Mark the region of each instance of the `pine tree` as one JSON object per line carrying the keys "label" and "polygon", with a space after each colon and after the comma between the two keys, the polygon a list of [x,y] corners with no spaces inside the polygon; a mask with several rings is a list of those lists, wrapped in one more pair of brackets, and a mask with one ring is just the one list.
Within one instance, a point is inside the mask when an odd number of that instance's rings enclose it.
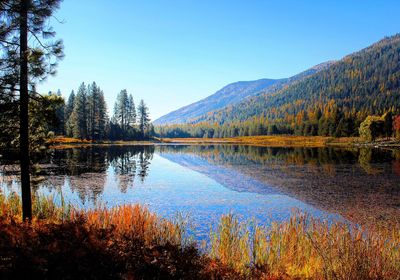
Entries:
{"label": "pine tree", "polygon": [[94,81],[91,86],[88,86],[88,96],[87,100],[88,108],[87,112],[88,114],[88,134],[91,139],[94,140],[98,138],[99,132],[99,105],[100,91],[100,87],[99,89]]}
{"label": "pine tree", "polygon": [[65,119],[65,133],[66,135],[71,137],[73,136],[73,132],[71,115],[73,111],[74,107],[75,99],[75,94],[73,90],[72,91],[68,98],[67,103],[65,107],[64,117]]}
{"label": "pine tree", "polygon": [[128,125],[132,127],[134,127],[136,123],[136,109],[135,104],[133,98],[133,97],[130,93],[128,100]]}
{"label": "pine tree", "polygon": [[[12,94],[14,100],[12,100],[13,107],[19,102],[19,140],[21,179],[22,213],[24,220],[32,218],[30,178],[30,170],[29,172],[30,159],[29,155],[30,151],[29,116],[29,99],[36,95],[34,84],[50,75],[55,73],[56,61],[63,56],[63,49],[61,40],[53,41],[47,40],[55,36],[55,33],[48,24],[48,20],[59,6],[60,0],[46,1],[22,0],[5,0],[0,2],[0,69],[1,95],[5,94]],[[14,115],[13,119],[9,120],[10,124],[15,127],[15,123],[17,115]]]}
{"label": "pine tree", "polygon": [[107,123],[108,121],[107,108],[104,96],[104,93],[101,89],[99,93],[98,113],[97,119],[98,127],[98,139],[101,140],[105,138],[106,134],[105,130],[106,130]]}
{"label": "pine tree", "polygon": [[127,90],[126,89],[122,90],[121,90],[117,97],[117,100],[114,106],[114,117],[113,117],[116,123],[120,125],[123,130],[125,131],[127,127],[128,119],[129,103]]}
{"label": "pine tree", "polygon": [[142,139],[146,138],[146,130],[148,129],[150,120],[149,115],[148,108],[144,102],[145,101],[141,100],[138,106],[138,117],[140,134]]}
{"label": "pine tree", "polygon": [[79,88],[77,94],[75,98],[74,108],[72,114],[71,113],[73,132],[73,137],[82,139],[86,139],[88,135],[87,124],[87,115],[88,117],[87,110],[87,91],[86,87],[84,83],[82,83]]}

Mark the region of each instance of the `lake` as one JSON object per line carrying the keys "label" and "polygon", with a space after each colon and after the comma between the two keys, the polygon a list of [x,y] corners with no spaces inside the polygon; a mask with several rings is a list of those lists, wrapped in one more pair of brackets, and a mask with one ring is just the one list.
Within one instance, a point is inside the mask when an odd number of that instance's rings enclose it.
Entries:
{"label": "lake", "polygon": [[[221,214],[234,213],[242,221],[252,220],[261,225],[267,225],[274,221],[281,221],[289,218],[296,208],[313,216],[330,221],[336,220],[364,224],[378,221],[388,223],[400,217],[400,151],[372,149],[306,148],[276,148],[233,145],[170,145],[120,146],[119,145],[50,150],[45,158],[41,160],[35,176],[34,188],[38,193],[51,194],[59,201],[61,196],[69,203],[79,208],[89,208],[99,204],[108,207],[131,203],[140,203],[165,218],[186,217],[190,222],[191,231],[199,240],[207,237],[211,226],[215,226]],[[3,159],[0,185],[2,192],[19,191],[17,167]]]}

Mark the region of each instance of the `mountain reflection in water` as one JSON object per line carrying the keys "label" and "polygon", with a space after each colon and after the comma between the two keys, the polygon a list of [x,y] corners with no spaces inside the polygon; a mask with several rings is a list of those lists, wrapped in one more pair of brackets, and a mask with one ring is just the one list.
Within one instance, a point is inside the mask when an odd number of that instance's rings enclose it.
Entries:
{"label": "mountain reflection in water", "polygon": [[[299,148],[272,148],[234,145],[148,145],[146,146],[115,146],[63,149],[51,151],[40,163],[40,168],[35,175],[35,189],[43,193],[62,192],[64,197],[73,204],[81,204],[84,208],[99,202],[110,206],[126,203],[144,203],[156,211],[170,217],[174,211],[189,211],[192,215],[212,213],[217,214],[230,211],[242,213],[245,218],[254,211],[254,216],[264,219],[267,212],[275,219],[290,215],[290,209],[296,207],[321,215],[329,213],[338,214],[350,220],[360,223],[375,221],[391,222],[400,218],[400,152],[369,149]],[[18,170],[15,165],[2,163],[1,187],[5,190],[18,190]]]}

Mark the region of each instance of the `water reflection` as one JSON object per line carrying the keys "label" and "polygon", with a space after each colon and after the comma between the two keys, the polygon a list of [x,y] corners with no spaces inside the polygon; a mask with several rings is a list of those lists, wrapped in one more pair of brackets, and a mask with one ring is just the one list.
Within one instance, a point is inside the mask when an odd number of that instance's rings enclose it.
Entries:
{"label": "water reflection", "polygon": [[[119,188],[122,193],[126,192],[128,187],[132,186],[136,177],[143,182],[148,175],[149,167],[154,151],[154,146],[132,146],[128,147],[120,146],[96,147],[51,150],[35,169],[32,184],[34,189],[43,188],[61,190],[65,184],[74,192],[78,193],[82,202],[90,200],[95,203],[98,196],[104,192],[107,176],[111,168],[116,176]],[[19,182],[18,171],[18,166],[9,162],[3,160],[1,181],[0,182],[2,186],[10,190]]]}
{"label": "water reflection", "polygon": [[[364,149],[304,148],[279,148],[227,145],[165,145],[149,146],[96,146],[88,148],[77,148],[51,151],[40,163],[40,167],[35,171],[34,186],[37,190],[58,191],[68,189],[83,202],[95,203],[100,198],[111,204],[118,201],[143,201],[162,205],[177,204],[186,199],[199,198],[198,204],[207,209],[209,202],[204,194],[209,191],[199,184],[217,184],[230,191],[226,196],[238,196],[238,193],[248,193],[262,196],[245,199],[266,200],[273,195],[286,195],[330,213],[337,213],[357,222],[379,219],[384,220],[394,220],[400,216],[400,151],[392,150]],[[3,189],[15,189],[18,184],[18,168],[3,158],[0,183]],[[162,167],[168,164],[160,159],[179,165],[182,169],[174,168],[167,172]],[[204,175],[213,181],[191,180],[195,173]],[[242,198],[232,199],[232,205],[238,208]],[[175,189],[175,185],[185,187],[190,189]],[[156,153],[158,160],[153,160]],[[191,195],[184,194],[189,190]]]}
{"label": "water reflection", "polygon": [[[161,147],[160,154],[168,159],[186,167],[210,176],[213,166],[224,167],[231,169],[238,173],[238,177],[249,176],[267,186],[271,186],[279,192],[301,200],[320,209],[340,214],[351,220],[361,223],[368,223],[377,221],[398,223],[400,218],[400,179],[399,175],[400,157],[400,152],[396,150],[362,149],[312,148],[269,148],[245,146],[215,146],[211,147],[199,146],[177,146],[173,149]],[[258,193],[263,193],[263,187],[249,190]],[[193,159],[193,154],[197,159],[197,163]]]}

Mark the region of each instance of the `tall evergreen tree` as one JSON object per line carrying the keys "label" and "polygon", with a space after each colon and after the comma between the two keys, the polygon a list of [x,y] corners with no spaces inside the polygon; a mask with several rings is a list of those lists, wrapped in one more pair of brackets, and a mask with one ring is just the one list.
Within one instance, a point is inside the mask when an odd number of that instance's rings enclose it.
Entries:
{"label": "tall evergreen tree", "polygon": [[77,94],[75,98],[74,108],[72,114],[71,113],[73,132],[73,137],[82,139],[86,139],[88,135],[87,124],[87,115],[88,117],[87,110],[87,89],[84,83],[82,83],[79,88]]}
{"label": "tall evergreen tree", "polygon": [[144,102],[145,101],[141,100],[138,106],[138,114],[139,128],[140,134],[142,138],[146,138],[147,135],[146,134],[147,130],[149,127],[150,120],[149,115],[148,108]]}
{"label": "tall evergreen tree", "polygon": [[73,132],[71,115],[73,111],[74,107],[75,99],[75,94],[73,89],[72,91],[68,98],[67,103],[65,107],[64,117],[65,119],[65,133],[66,135],[71,137],[73,136]]}
{"label": "tall evergreen tree", "polygon": [[94,140],[98,140],[104,138],[104,131],[107,119],[106,105],[105,103],[104,94],[102,90],[97,86],[95,82],[88,88],[90,91],[88,97],[88,126],[89,136]]}
{"label": "tall evergreen tree", "polygon": [[108,119],[106,102],[105,101],[104,94],[102,90],[99,91],[98,108],[97,122],[98,134],[98,139],[102,140],[103,139],[106,137],[105,132]]}
{"label": "tall evergreen tree", "polygon": [[93,140],[95,139],[98,134],[98,113],[100,89],[97,86],[95,82],[93,82],[91,86],[89,84],[87,92],[88,93],[87,100],[87,111],[88,117],[87,121],[88,131],[88,136]]}
{"label": "tall evergreen tree", "polygon": [[129,103],[128,94],[126,89],[122,90],[121,90],[117,97],[117,99],[114,108],[114,117],[113,117],[116,123],[120,125],[123,130],[126,130],[129,118],[128,119],[129,107]]}
{"label": "tall evergreen tree", "polygon": [[[52,58],[60,59],[63,55],[62,50],[62,42],[58,40],[53,42],[48,39],[55,36],[55,33],[48,24],[48,20],[59,6],[60,0],[2,0],[0,4],[0,72],[1,92],[2,98],[4,93],[11,94],[12,102],[12,108],[19,104],[19,143],[20,155],[22,210],[24,220],[32,217],[31,201],[30,178],[29,167],[30,163],[29,130],[29,99],[36,95],[34,84],[39,80],[42,80],[48,76],[55,73],[55,68],[56,64]],[[10,121],[12,127],[15,116]]]}
{"label": "tall evergreen tree", "polygon": [[132,94],[130,94],[128,98],[128,124],[129,126],[134,127],[136,123],[136,109],[134,101]]}

